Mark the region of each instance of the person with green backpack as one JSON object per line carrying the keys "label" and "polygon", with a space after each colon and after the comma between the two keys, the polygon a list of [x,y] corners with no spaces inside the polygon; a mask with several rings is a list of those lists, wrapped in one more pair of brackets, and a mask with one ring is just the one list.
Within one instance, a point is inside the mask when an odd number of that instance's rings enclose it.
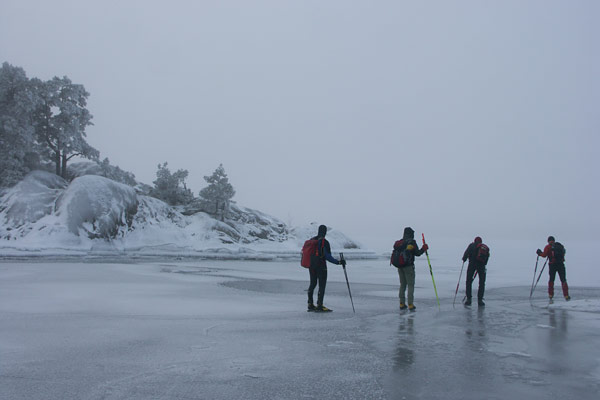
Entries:
{"label": "person with green backpack", "polygon": [[[411,227],[406,227],[403,234],[403,238],[394,243],[390,264],[397,268],[400,281],[399,296],[401,310],[406,310],[407,308],[411,311],[415,311],[414,298],[415,274],[415,263],[414,265],[415,256],[420,256],[428,250],[428,245],[426,244],[420,249],[414,238],[414,231]],[[408,307],[406,301],[408,299]],[[406,297],[407,288],[408,292]]]}
{"label": "person with green backpack", "polygon": [[549,271],[548,293],[550,301],[553,302],[554,292],[554,284],[556,273],[558,273],[562,286],[563,295],[566,301],[570,300],[569,290],[566,278],[565,259],[566,250],[562,244],[558,242],[556,242],[554,236],[549,236],[547,240],[548,243],[543,250],[537,249],[536,253],[541,257],[548,257]]}

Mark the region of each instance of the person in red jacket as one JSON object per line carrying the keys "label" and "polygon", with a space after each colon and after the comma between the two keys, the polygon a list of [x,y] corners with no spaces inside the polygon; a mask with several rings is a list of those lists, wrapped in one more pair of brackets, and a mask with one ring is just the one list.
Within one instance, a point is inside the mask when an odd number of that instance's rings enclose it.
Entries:
{"label": "person in red jacket", "polygon": [[536,253],[542,257],[548,257],[549,271],[548,293],[551,302],[554,295],[554,284],[556,273],[558,273],[562,286],[562,290],[566,301],[570,300],[569,292],[566,278],[566,274],[565,263],[564,265],[566,251],[563,245],[558,242],[556,242],[554,236],[548,236],[548,243],[543,250],[537,249]]}

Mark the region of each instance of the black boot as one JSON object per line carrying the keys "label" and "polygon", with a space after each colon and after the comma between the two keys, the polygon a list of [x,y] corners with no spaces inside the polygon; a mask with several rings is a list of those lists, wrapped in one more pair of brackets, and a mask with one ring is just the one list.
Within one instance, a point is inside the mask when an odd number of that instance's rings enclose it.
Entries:
{"label": "black boot", "polygon": [[471,298],[467,298],[464,303],[465,306],[470,306],[472,302],[471,303]]}
{"label": "black boot", "polygon": [[478,299],[478,306],[483,307],[485,306],[485,304],[483,300],[484,299]]}

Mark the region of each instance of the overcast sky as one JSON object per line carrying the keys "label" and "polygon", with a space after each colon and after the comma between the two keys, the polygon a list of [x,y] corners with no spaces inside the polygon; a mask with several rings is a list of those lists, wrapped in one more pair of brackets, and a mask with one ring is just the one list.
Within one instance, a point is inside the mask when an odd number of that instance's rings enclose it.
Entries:
{"label": "overcast sky", "polygon": [[238,204],[260,210],[297,225],[315,221],[339,229],[373,249],[387,249],[407,225],[434,238],[452,237],[468,241],[478,234],[490,238],[539,239],[541,247],[549,233],[566,240],[600,239],[599,223],[600,65],[600,1],[585,1],[304,1],[58,1],[0,0],[0,61],[23,67],[29,76],[44,79],[65,75],[91,92],[88,105],[95,125],[87,130],[89,142],[114,164],[134,173],[141,182],[152,183],[158,164],[167,161],[172,171],[180,168],[189,170],[188,186],[196,193],[205,185],[204,179],[222,162],[235,189]]}

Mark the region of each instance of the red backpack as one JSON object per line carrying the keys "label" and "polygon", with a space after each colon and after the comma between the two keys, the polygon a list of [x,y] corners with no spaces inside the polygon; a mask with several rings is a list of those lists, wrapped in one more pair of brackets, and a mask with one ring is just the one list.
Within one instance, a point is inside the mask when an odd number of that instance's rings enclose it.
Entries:
{"label": "red backpack", "polygon": [[476,260],[484,264],[485,265],[489,259],[490,251],[488,246],[482,243],[477,245],[477,249]]}
{"label": "red backpack", "polygon": [[311,261],[313,256],[318,256],[318,247],[319,239],[310,239],[305,241],[302,249],[301,266],[307,268],[311,268]]}
{"label": "red backpack", "polygon": [[397,268],[401,268],[409,264],[410,261],[414,260],[414,257],[407,251],[407,247],[410,241],[404,242],[403,238],[402,240],[395,241],[393,248],[393,250],[390,261],[390,265],[392,265]]}

